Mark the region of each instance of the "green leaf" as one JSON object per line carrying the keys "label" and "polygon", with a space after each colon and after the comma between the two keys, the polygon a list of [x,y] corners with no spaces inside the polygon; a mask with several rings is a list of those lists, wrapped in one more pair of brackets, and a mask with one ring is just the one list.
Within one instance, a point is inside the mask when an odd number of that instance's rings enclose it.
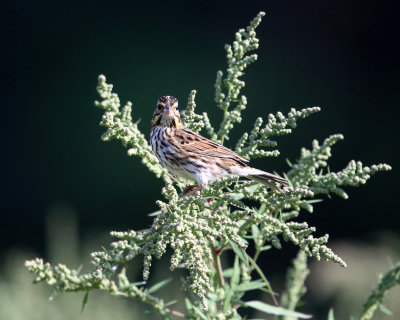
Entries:
{"label": "green leaf", "polygon": [[223,276],[228,278],[232,276],[233,272],[233,268],[228,268],[223,271]]}
{"label": "green leaf", "polygon": [[305,201],[310,204],[314,203],[318,203],[323,201],[323,199],[314,199],[310,200]]}
{"label": "green leaf", "polygon": [[146,284],[146,281],[139,281],[141,282],[135,282],[129,284],[132,286],[141,286]]}
{"label": "green leaf", "polygon": [[81,310],[81,313],[83,313],[88,300],[89,292],[90,291],[86,291],[86,292],[83,298]]}
{"label": "green leaf", "polygon": [[163,306],[166,307],[167,307],[172,305],[178,302],[177,300],[174,300],[170,301]]}
{"label": "green leaf", "polygon": [[221,300],[220,299],[215,293],[209,293],[207,296],[208,300],[212,302],[216,302]]}
{"label": "green leaf", "polygon": [[187,298],[185,298],[185,305],[187,310],[191,310],[193,306],[189,299]]}
{"label": "green leaf", "polygon": [[142,281],[140,282],[129,283],[126,285],[120,285],[120,290],[125,290],[131,287],[136,286],[136,287],[138,286],[142,286],[146,284],[146,281]]}
{"label": "green leaf", "polygon": [[259,242],[259,238],[260,232],[258,226],[254,224],[252,224],[251,227],[252,234],[253,236],[254,242],[257,248],[260,244]]}
{"label": "green leaf", "polygon": [[265,212],[266,208],[267,207],[265,203],[262,203],[259,209],[259,212],[257,213],[261,214]]}
{"label": "green leaf", "polygon": [[225,284],[224,289],[225,293],[225,297],[224,302],[223,312],[227,312],[230,308],[231,310],[231,300],[233,295],[233,291],[232,288],[230,288],[228,284]]}
{"label": "green leaf", "polygon": [[120,275],[119,280],[119,289],[123,291],[129,288],[134,287],[142,286],[146,284],[146,281],[135,282],[131,283],[129,282],[125,275],[125,268],[123,268]]}
{"label": "green leaf", "polygon": [[161,210],[157,210],[157,211],[150,213],[147,215],[151,217],[156,216],[162,213],[162,211]]}
{"label": "green leaf", "polygon": [[235,243],[229,239],[229,243],[233,250],[244,263],[245,261],[246,266],[250,265],[249,264],[248,257],[244,249],[237,246],[236,243]]}
{"label": "green leaf", "polygon": [[328,319],[326,320],[334,320],[334,312],[332,307],[329,311],[328,315]]}
{"label": "green leaf", "polygon": [[235,200],[240,200],[244,198],[244,194],[242,193],[229,193],[229,197]]}
{"label": "green leaf", "polygon": [[173,279],[169,278],[167,279],[162,281],[154,285],[150,288],[149,288],[148,292],[149,294],[153,293],[157,291],[161,288],[165,286],[167,284]]}
{"label": "green leaf", "polygon": [[259,184],[255,184],[247,187],[245,188],[249,191],[252,192],[256,191],[259,187],[260,186]]}
{"label": "green leaf", "polygon": [[393,315],[392,311],[387,308],[387,307],[382,304],[378,304],[380,305],[378,307],[380,311],[389,316],[392,316]]}
{"label": "green leaf", "polygon": [[230,283],[231,283],[231,288],[233,291],[239,282],[240,278],[240,273],[239,260],[238,256],[235,256],[234,267],[233,266],[233,271]]}
{"label": "green leaf", "polygon": [[76,272],[78,275],[81,271],[83,266],[84,265],[80,264],[76,271]]}
{"label": "green leaf", "polygon": [[266,287],[266,283],[260,280],[255,280],[257,281],[252,281],[247,283],[243,283],[237,286],[236,285],[235,291],[240,292],[248,291],[253,290],[259,289],[265,287]]}
{"label": "green leaf", "polygon": [[196,315],[197,314],[204,320],[208,320],[207,316],[203,313],[200,309],[193,305],[193,309],[196,311]]}
{"label": "green leaf", "polygon": [[247,306],[266,313],[276,315],[282,316],[293,317],[303,319],[308,319],[312,317],[312,315],[305,314],[285,309],[281,307],[278,307],[267,304],[260,301],[249,301],[244,303]]}

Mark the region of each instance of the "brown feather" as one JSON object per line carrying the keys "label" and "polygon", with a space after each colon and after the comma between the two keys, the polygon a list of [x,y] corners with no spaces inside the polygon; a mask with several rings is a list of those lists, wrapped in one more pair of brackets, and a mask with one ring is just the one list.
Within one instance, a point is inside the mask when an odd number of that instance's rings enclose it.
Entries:
{"label": "brown feather", "polygon": [[[285,180],[281,178],[280,179],[268,178],[264,175],[250,175],[246,177],[257,182],[269,187],[278,192],[283,194],[286,193],[272,182],[273,181],[279,183],[287,184],[287,180]],[[278,176],[273,176],[276,177]]]}
{"label": "brown feather", "polygon": [[206,138],[184,127],[175,129],[174,141],[175,139],[178,145],[180,145],[180,149],[186,152],[200,154],[206,156],[221,158],[228,158],[233,159],[239,162],[248,162],[248,160],[240,156],[236,153],[229,149]]}

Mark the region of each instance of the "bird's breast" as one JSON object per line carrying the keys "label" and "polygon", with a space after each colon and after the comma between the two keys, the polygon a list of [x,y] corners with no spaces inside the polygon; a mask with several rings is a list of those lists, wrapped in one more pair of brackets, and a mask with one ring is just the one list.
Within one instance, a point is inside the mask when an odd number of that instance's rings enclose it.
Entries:
{"label": "bird's breast", "polygon": [[180,157],[179,151],[171,144],[172,137],[172,133],[170,128],[158,127],[154,127],[151,132],[150,138],[153,151],[163,166],[168,167],[174,166],[174,164]]}

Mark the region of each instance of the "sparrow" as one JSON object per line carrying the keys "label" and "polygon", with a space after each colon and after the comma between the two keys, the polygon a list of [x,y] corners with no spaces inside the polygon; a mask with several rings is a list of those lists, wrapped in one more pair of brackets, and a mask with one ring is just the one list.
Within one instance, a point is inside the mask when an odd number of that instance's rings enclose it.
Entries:
{"label": "sparrow", "polygon": [[251,167],[246,164],[248,160],[242,157],[233,151],[194,132],[183,125],[178,107],[178,100],[172,96],[163,96],[158,99],[151,123],[151,128],[150,139],[153,151],[161,164],[172,176],[183,178],[197,182],[184,190],[191,190],[183,196],[187,197],[199,191],[209,183],[222,177],[233,176],[246,177],[272,189],[277,192],[282,193],[285,192],[274,183],[286,185],[289,184],[287,180],[276,175]]}

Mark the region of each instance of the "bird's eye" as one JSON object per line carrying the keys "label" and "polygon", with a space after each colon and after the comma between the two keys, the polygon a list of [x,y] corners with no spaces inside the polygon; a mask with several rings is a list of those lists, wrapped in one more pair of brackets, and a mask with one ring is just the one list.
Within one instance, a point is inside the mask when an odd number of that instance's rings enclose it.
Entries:
{"label": "bird's eye", "polygon": [[161,104],[160,106],[159,104],[157,108],[159,109],[157,110],[159,110],[163,109],[162,108]]}

